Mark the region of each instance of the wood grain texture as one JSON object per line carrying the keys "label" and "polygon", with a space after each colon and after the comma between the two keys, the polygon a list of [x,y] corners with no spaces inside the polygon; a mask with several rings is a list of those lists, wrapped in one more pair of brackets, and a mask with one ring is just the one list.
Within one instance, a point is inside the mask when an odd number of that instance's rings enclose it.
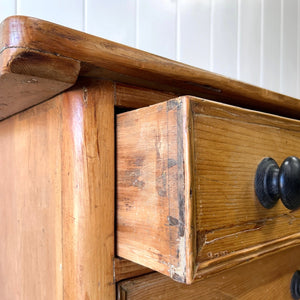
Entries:
{"label": "wood grain texture", "polygon": [[198,267],[197,276],[205,276],[209,272],[216,272],[227,267],[254,259],[260,256],[300,242],[298,233],[300,211],[288,211],[280,201],[273,209],[268,210],[263,208],[256,199],[254,188],[254,178],[257,166],[264,157],[271,156],[280,164],[287,157],[291,155],[300,156],[298,144],[300,139],[299,121],[244,110],[204,101],[192,101],[191,107],[193,119],[193,134],[195,159],[194,182],[196,197],[196,225],[198,237],[198,255],[197,259]]}
{"label": "wood grain texture", "polygon": [[[68,78],[70,74],[78,74],[78,66],[80,65],[79,76],[99,77],[150,88],[182,94],[189,94],[232,104],[237,104],[241,106],[298,118],[300,110],[300,103],[296,99],[263,89],[190,66],[115,43],[58,25],[32,18],[20,16],[15,16],[4,20],[0,26],[0,57],[4,56],[7,51],[18,49],[19,52],[34,53],[38,52],[43,56],[55,56],[67,66],[73,65],[71,73],[68,67],[62,68]],[[16,57],[8,55],[0,65],[1,70],[7,61],[13,62]],[[44,64],[42,59],[40,70],[44,75],[44,70],[52,66],[48,63]],[[19,68],[17,73],[8,72],[12,74],[24,75],[23,69]],[[38,100],[34,98],[32,104],[28,95],[28,105],[36,104]],[[45,100],[45,94],[40,94],[40,101]],[[64,82],[59,75],[58,82]],[[55,93],[64,88],[56,88]],[[32,75],[25,72],[27,76]]]}
{"label": "wood grain texture", "polygon": [[95,81],[88,83],[80,83],[72,90],[15,116],[0,122],[1,205],[0,214],[1,219],[0,234],[2,241],[0,245],[0,281],[1,299],[115,299],[115,289],[113,273],[114,240],[114,102],[112,82]]}
{"label": "wood grain texture", "polygon": [[116,257],[114,260],[114,276],[115,282],[118,282],[122,280],[131,278],[146,274],[153,272],[153,270],[137,264],[128,260]]}
{"label": "wood grain texture", "polygon": [[120,256],[168,275],[179,281],[190,283],[193,279],[193,257],[189,254],[195,252],[195,233],[194,229],[193,204],[190,195],[191,179],[189,143],[186,134],[189,124],[186,116],[189,109],[189,103],[175,100],[162,103],[146,108],[118,115],[117,120],[117,246],[117,254]]}
{"label": "wood grain texture", "polygon": [[0,295],[0,299],[62,299],[63,291],[62,252],[62,234],[61,211],[62,207],[61,190],[61,147],[60,143],[61,137],[61,103],[56,100],[51,100],[0,123],[0,157],[1,173],[0,188],[1,192],[0,225]]}
{"label": "wood grain texture", "polygon": [[[149,105],[151,100],[153,104],[165,101],[175,97],[174,93],[166,92],[133,86],[120,83],[116,82],[114,90],[115,90],[115,105],[119,110],[126,109],[138,108]],[[128,260],[120,258],[115,258],[114,265],[115,282],[149,273],[154,271],[141,265],[140,265]]]}
{"label": "wood grain texture", "polygon": [[234,269],[223,272],[223,273],[204,280],[195,282],[191,285],[184,285],[176,282],[165,276],[155,273],[143,276],[119,283],[118,286],[118,300],[135,300],[144,299],[153,300],[160,299],[164,300],[183,299],[195,300],[202,299],[244,299],[276,299],[280,300],[293,299],[290,295],[290,281],[295,271],[300,268],[300,248],[298,246],[239,267]]}
{"label": "wood grain texture", "polygon": [[64,275],[64,299],[115,299],[115,290],[113,272],[114,242],[114,108],[113,83],[98,81],[90,83],[82,84],[61,96],[63,100],[63,133],[62,137],[63,147],[63,171],[62,176],[63,188],[62,192],[63,200],[62,216],[63,220],[63,253]]}
{"label": "wood grain texture", "polygon": [[7,48],[0,53],[0,120],[23,110],[50,98],[73,85],[77,79],[80,67],[79,62],[66,58],[47,53],[42,53],[38,51],[30,51],[26,49],[12,48]]}
{"label": "wood grain texture", "polygon": [[189,283],[195,278],[206,277],[210,275],[299,243],[299,211],[288,211],[280,202],[271,210],[264,209],[256,199],[254,188],[254,178],[257,166],[264,157],[271,156],[280,164],[286,157],[291,155],[299,157],[300,125],[299,121],[256,112],[191,97],[182,97],[174,100],[118,115],[117,125],[117,252],[119,256],[129,259],[167,275],[178,281]]}
{"label": "wood grain texture", "polygon": [[115,90],[115,105],[118,107],[131,109],[134,108],[139,108],[159,103],[160,102],[166,101],[176,97],[177,96],[181,96],[170,92],[164,92],[152,89],[143,88],[130,85],[120,84],[122,83],[116,83]]}

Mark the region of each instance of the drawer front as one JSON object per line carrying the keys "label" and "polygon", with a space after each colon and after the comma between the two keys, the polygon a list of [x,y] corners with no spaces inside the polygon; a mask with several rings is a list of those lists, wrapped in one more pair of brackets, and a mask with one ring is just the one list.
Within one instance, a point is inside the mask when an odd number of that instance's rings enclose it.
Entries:
{"label": "drawer front", "polygon": [[167,277],[157,273],[154,273],[122,282],[118,284],[118,300],[138,300],[142,299],[153,300],[159,299],[164,300],[171,300],[175,299],[180,300],[187,300],[236,299],[268,299],[285,300],[292,299],[290,289],[291,279],[294,273],[300,266],[300,247],[295,247],[276,254],[268,256],[249,264],[244,265],[234,269],[225,271],[223,273],[201,281],[197,281],[191,285],[184,285],[176,282]]}
{"label": "drawer front", "polygon": [[288,156],[300,156],[300,122],[293,120],[234,107],[191,97],[182,97],[177,99],[118,115],[117,121],[117,254],[167,275],[180,282],[191,283],[195,278],[204,277],[299,243],[300,212],[287,210],[280,201],[271,209],[263,208],[255,196],[254,181],[257,166],[264,157],[270,156],[280,164]]}

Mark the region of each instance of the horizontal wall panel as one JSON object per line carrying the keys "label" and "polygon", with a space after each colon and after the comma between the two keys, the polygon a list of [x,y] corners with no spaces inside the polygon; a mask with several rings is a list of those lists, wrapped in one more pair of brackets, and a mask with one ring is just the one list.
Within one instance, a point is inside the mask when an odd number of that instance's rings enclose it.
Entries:
{"label": "horizontal wall panel", "polygon": [[240,0],[240,6],[239,13],[240,11],[239,20],[240,27],[239,30],[239,42],[240,40],[239,51],[240,51],[238,56],[239,60],[239,69],[238,71],[240,80],[252,84],[259,86],[260,82],[260,77],[261,45],[261,0]]}
{"label": "horizontal wall panel", "polygon": [[135,47],[136,25],[136,0],[116,0],[112,1],[102,0],[86,0],[86,32],[98,36],[117,42]]}
{"label": "horizontal wall panel", "polygon": [[281,13],[281,0],[263,0],[263,17],[262,24],[263,28],[262,33],[263,37],[262,42],[263,42],[262,49],[262,81],[261,83],[262,87],[278,92],[280,91],[280,55]]}
{"label": "horizontal wall panel", "polygon": [[0,0],[0,22],[1,22],[7,17],[15,14],[16,13],[15,6],[15,1],[9,0]]}
{"label": "horizontal wall panel", "polygon": [[282,41],[281,49],[282,53],[281,54],[281,74],[280,78],[281,82],[281,93],[296,97],[297,95],[297,35],[297,30],[298,0],[290,0],[288,1],[283,1],[282,14],[282,36],[281,43]]}
{"label": "horizontal wall panel", "polygon": [[0,21],[13,14],[32,16],[53,22],[134,47],[201,68],[295,97],[300,97],[300,0],[149,0],[57,0],[47,1],[25,0],[0,0]]}
{"label": "horizontal wall panel", "polygon": [[18,9],[17,13],[21,15],[31,16],[49,21],[79,30],[83,30],[84,0],[54,0],[48,1],[25,0],[17,0],[18,5]]}
{"label": "horizontal wall panel", "polygon": [[236,78],[237,72],[237,49],[238,17],[238,0],[212,0],[212,56],[212,71],[232,78]]}
{"label": "horizontal wall panel", "polygon": [[204,69],[209,70],[210,66],[210,36],[211,38],[210,26],[211,0],[178,0],[179,7],[178,26],[178,37],[179,41],[178,45],[179,49],[179,61]]}
{"label": "horizontal wall panel", "polygon": [[176,16],[177,4],[175,0],[138,0],[138,6],[137,14],[138,24],[137,45],[140,49],[172,59],[176,59]]}

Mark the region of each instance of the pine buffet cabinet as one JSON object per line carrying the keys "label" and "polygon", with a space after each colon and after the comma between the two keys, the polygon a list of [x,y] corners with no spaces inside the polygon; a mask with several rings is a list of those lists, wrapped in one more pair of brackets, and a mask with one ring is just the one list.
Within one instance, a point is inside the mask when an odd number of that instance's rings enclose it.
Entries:
{"label": "pine buffet cabinet", "polygon": [[300,104],[299,100],[83,33],[44,21],[22,16],[12,16],[0,24],[0,191],[0,299],[83,299],[87,300],[102,299],[290,299],[300,297],[300,159]]}

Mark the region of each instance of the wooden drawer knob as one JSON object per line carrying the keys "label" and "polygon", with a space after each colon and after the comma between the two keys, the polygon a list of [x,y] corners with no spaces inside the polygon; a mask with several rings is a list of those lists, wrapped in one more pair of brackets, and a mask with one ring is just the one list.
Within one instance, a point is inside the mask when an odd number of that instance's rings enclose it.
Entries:
{"label": "wooden drawer knob", "polygon": [[256,194],[261,204],[266,208],[270,208],[274,206],[280,197],[286,208],[293,210],[300,206],[300,161],[298,157],[290,156],[285,159],[280,168],[272,158],[268,157],[263,159],[258,166],[255,179],[255,188]]}
{"label": "wooden drawer knob", "polygon": [[299,299],[300,297],[300,271],[296,271],[293,276],[291,282],[290,288],[293,299]]}

